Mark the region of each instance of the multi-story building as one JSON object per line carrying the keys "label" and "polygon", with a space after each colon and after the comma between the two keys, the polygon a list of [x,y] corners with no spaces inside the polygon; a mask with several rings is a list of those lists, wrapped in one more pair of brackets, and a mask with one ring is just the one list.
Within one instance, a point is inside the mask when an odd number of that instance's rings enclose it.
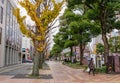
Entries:
{"label": "multi-story building", "polygon": [[4,65],[4,45],[5,41],[4,43],[5,33],[4,35],[5,29],[5,14],[3,13],[7,12],[5,10],[5,0],[0,0],[0,67]]}
{"label": "multi-story building", "polygon": [[[7,65],[11,65],[15,64],[20,63],[21,57],[21,47],[22,39],[22,35],[19,29],[19,26],[17,22],[15,17],[12,12],[12,8],[16,6],[14,2],[11,1],[13,0],[0,0],[1,1],[0,4],[0,28],[1,26],[0,31],[3,31],[2,32],[2,36],[0,35],[1,44],[0,45],[0,67],[7,66]],[[0,33],[1,35],[1,32]]]}

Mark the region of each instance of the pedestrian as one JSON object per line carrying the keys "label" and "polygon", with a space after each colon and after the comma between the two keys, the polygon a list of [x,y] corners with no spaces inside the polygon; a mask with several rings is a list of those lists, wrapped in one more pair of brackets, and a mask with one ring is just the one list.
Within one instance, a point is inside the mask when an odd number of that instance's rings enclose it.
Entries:
{"label": "pedestrian", "polygon": [[89,76],[92,71],[93,75],[95,75],[95,69],[93,59],[92,57],[91,59],[88,66],[89,68]]}
{"label": "pedestrian", "polygon": [[109,64],[108,69],[108,70],[111,74],[112,70],[112,64]]}

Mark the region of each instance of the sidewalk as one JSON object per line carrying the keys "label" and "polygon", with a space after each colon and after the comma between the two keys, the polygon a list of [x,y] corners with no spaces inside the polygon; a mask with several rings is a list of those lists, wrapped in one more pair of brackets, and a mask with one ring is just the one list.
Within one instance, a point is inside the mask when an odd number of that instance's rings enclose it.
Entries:
{"label": "sidewalk", "polygon": [[49,65],[51,69],[53,78],[54,78],[54,82],[52,83],[120,83],[120,74],[115,75],[109,74],[96,74],[95,76],[91,75],[90,75],[87,73],[83,72],[83,70],[81,69],[73,69],[64,65],[63,65],[58,62],[51,62],[53,61],[49,62]]}
{"label": "sidewalk", "polygon": [[[42,70],[39,71],[40,75],[40,78],[36,78],[28,77],[28,75],[26,76],[23,74],[18,74],[14,76],[15,75],[0,75],[0,83],[54,83],[54,82],[51,71],[49,68],[50,67],[45,66]],[[18,64],[20,65],[17,65],[6,67],[0,69],[1,72],[0,73],[9,71],[21,68],[24,66],[22,64]],[[32,72],[27,73],[29,74]],[[21,72],[23,72],[22,70]]]}
{"label": "sidewalk", "polygon": [[18,76],[18,78],[14,76],[4,75],[0,75],[0,83],[120,83],[120,76],[119,74],[115,75],[107,74],[97,74],[94,76],[84,72],[80,69],[73,69],[64,65],[60,64],[62,63],[52,61],[48,61],[50,62],[47,62],[50,68],[50,70],[46,68],[47,69],[40,70],[40,78],[33,78],[35,79],[28,77],[30,78],[23,78],[25,77],[19,78]]}

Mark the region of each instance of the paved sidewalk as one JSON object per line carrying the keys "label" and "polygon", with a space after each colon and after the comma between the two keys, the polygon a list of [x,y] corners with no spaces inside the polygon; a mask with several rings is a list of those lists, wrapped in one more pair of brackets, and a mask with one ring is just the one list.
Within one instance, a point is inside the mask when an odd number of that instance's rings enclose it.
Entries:
{"label": "paved sidewalk", "polygon": [[14,78],[14,76],[2,75],[0,75],[0,83],[120,83],[120,76],[119,74],[115,75],[107,74],[96,74],[95,76],[91,75],[88,75],[88,73],[86,73],[79,69],[73,69],[61,64],[62,63],[52,61],[48,61],[50,62],[47,62],[50,67],[51,70],[40,70],[40,73],[41,79],[37,79],[23,78]]}
{"label": "paved sidewalk", "polygon": [[92,74],[90,75],[87,73],[83,72],[83,70],[79,69],[73,69],[63,65],[59,63],[51,62],[49,62],[50,67],[52,71],[53,79],[54,77],[54,83],[120,83],[120,75],[119,74],[115,75],[107,74],[96,74],[94,77]]}

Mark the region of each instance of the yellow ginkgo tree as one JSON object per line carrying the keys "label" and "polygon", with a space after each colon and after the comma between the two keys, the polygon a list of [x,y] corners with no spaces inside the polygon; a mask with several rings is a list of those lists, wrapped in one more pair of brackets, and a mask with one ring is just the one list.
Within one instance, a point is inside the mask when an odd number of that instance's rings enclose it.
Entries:
{"label": "yellow ginkgo tree", "polygon": [[33,28],[35,29],[32,29],[28,27],[24,24],[24,20],[26,19],[26,16],[21,16],[20,13],[20,9],[18,8],[13,8],[13,13],[15,16],[19,25],[21,32],[28,37],[31,38],[32,41],[34,46],[35,51],[35,55],[32,57],[34,57],[33,59],[34,61],[33,60],[34,65],[33,63],[33,68],[32,75],[34,76],[38,76],[39,74],[39,56],[43,53],[46,48],[45,48],[47,44],[45,43],[46,41],[46,34],[48,29],[49,31],[49,29],[53,23],[52,23],[56,18],[58,16],[64,2],[64,1],[59,2],[59,3],[54,0],[37,0],[35,1],[37,2],[33,3],[28,0],[22,0],[22,1],[18,3],[27,11],[27,16],[28,14],[31,18],[33,22],[34,21],[36,25],[37,26]]}

